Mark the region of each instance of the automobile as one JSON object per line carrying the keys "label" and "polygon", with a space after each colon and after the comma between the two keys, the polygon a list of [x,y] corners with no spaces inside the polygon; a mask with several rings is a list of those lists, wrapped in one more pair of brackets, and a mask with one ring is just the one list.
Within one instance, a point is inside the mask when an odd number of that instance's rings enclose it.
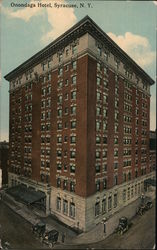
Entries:
{"label": "automobile", "polygon": [[40,222],[36,223],[36,224],[32,226],[32,229],[33,233],[39,237],[42,237],[44,235],[46,228],[46,224],[42,222]]}
{"label": "automobile", "polygon": [[42,239],[42,243],[48,245],[49,247],[53,247],[53,246],[58,240],[59,232],[57,230],[53,229],[52,230],[46,231],[43,236]]}
{"label": "automobile", "polygon": [[140,204],[140,205],[137,209],[137,213],[136,211],[137,214],[142,216],[145,212],[146,211],[146,207],[145,204]]}
{"label": "automobile", "polygon": [[152,201],[147,201],[145,205],[146,209],[147,210],[151,209],[153,205],[152,206]]}
{"label": "automobile", "polygon": [[121,217],[119,220],[119,224],[117,228],[116,227],[115,232],[122,235],[124,232],[128,231],[128,230],[131,225],[131,223],[129,222],[127,217]]}

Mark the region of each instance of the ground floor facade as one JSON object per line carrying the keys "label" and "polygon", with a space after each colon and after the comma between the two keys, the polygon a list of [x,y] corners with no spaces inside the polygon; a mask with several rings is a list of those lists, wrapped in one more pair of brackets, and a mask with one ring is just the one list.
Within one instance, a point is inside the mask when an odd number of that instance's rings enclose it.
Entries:
{"label": "ground floor facade", "polygon": [[9,187],[20,184],[24,184],[28,187],[34,188],[38,191],[45,192],[46,196],[45,203],[46,210],[45,210],[47,214],[52,214],[65,224],[73,228],[86,232],[93,229],[96,225],[101,224],[104,226],[104,232],[105,230],[104,223],[116,213],[123,208],[139,198],[146,191],[144,183],[147,179],[151,178],[155,178],[155,171],[148,174],[140,177],[128,182],[124,183],[120,185],[117,185],[110,189],[102,192],[98,192],[91,196],[86,198],[81,197],[73,193],[62,190],[58,188],[48,186],[47,184],[38,183],[24,178],[21,178],[14,174],[9,173]]}

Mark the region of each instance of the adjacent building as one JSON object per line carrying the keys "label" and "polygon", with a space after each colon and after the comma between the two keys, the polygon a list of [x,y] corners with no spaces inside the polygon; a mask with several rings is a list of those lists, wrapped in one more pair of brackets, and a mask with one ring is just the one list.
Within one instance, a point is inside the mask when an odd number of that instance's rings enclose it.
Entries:
{"label": "adjacent building", "polygon": [[42,50],[5,76],[10,84],[10,134],[9,138],[10,148],[9,183],[10,187],[22,184],[45,193],[44,203],[47,213],[51,213],[70,226],[79,228],[85,231],[89,230],[98,223],[102,221],[104,217],[109,216],[140,196],[144,188],[144,181],[154,175],[154,171],[150,166],[149,146],[150,100],[150,87],[154,82],[141,67],[134,62],[118,45],[114,43],[100,27],[90,18],[87,16]]}
{"label": "adjacent building", "polygon": [[8,173],[9,161],[8,163],[9,159],[9,143],[5,141],[1,141],[3,142],[0,142],[0,189],[2,186],[6,186],[8,183]]}
{"label": "adjacent building", "polygon": [[150,131],[150,167],[152,170],[156,170],[156,131]]}

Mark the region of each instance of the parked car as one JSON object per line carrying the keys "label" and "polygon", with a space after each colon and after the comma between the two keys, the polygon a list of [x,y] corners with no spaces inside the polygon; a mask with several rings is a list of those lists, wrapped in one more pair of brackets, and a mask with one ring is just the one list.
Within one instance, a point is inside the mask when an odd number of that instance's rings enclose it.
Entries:
{"label": "parked car", "polygon": [[42,237],[44,235],[46,228],[46,224],[42,222],[38,222],[40,223],[36,223],[36,224],[32,226],[32,229],[33,233],[39,237]]}
{"label": "parked car", "polygon": [[57,230],[53,229],[53,230],[48,231],[47,230],[43,236],[42,241],[42,243],[48,245],[49,247],[53,247],[53,246],[58,240],[59,232]]}
{"label": "parked car", "polygon": [[145,212],[146,211],[146,207],[145,204],[140,204],[140,205],[137,209],[137,213],[136,211],[137,214],[142,216]]}
{"label": "parked car", "polygon": [[115,231],[117,233],[122,235],[124,232],[128,231],[128,230],[131,225],[132,224],[128,221],[127,217],[121,217],[119,220],[119,224]]}
{"label": "parked car", "polygon": [[146,205],[146,210],[147,210],[151,209],[153,205],[152,206],[152,201],[147,201],[145,207]]}

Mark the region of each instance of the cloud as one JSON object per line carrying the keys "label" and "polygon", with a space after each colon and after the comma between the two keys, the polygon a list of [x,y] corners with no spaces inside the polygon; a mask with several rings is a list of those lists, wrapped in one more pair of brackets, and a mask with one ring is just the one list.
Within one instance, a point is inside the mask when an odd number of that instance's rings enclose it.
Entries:
{"label": "cloud", "polygon": [[[30,21],[30,19],[34,16],[40,15],[43,14],[43,10],[42,8],[34,7],[35,8],[26,7],[17,9],[19,10],[13,11],[9,8],[6,8],[2,6],[2,12],[8,16],[8,17],[13,18],[18,18],[24,20],[26,22]],[[34,5],[36,2],[32,0],[29,4],[32,5]]]}
{"label": "cloud", "polygon": [[9,132],[7,131],[1,131],[0,134],[0,141],[9,141]]}
{"label": "cloud", "polygon": [[[47,43],[51,41],[56,38],[63,33],[69,28],[76,23],[76,17],[74,13],[74,9],[72,8],[55,8],[51,9],[47,8],[48,21],[51,27],[51,30],[45,34],[43,35],[41,39],[42,43]],[[63,3],[61,4],[65,4],[67,3],[63,0],[61,1],[57,1],[57,4]]]}
{"label": "cloud", "polygon": [[155,62],[156,56],[156,55],[155,51],[152,51],[151,48],[150,44],[147,38],[139,35],[134,34],[130,32],[126,32],[124,35],[120,35],[116,36],[116,35],[110,32],[109,31],[108,35],[132,58],[142,67],[146,67],[150,65],[154,62]]}
{"label": "cloud", "polygon": [[[2,9],[3,13],[7,15],[10,18],[18,18],[23,20],[26,22],[30,21],[32,17],[44,14],[46,12],[49,25],[50,25],[50,30],[46,33],[43,34],[41,38],[41,43],[46,44],[56,38],[63,33],[69,28],[76,23],[77,18],[76,17],[74,13],[74,9],[72,8],[43,8],[35,7],[31,8],[27,7],[21,9],[21,8],[15,11],[11,10],[12,9],[2,7]],[[66,4],[66,1],[62,0],[58,0],[56,4]],[[29,4],[36,4],[36,1],[32,0]],[[44,0],[41,1],[44,2]]]}

